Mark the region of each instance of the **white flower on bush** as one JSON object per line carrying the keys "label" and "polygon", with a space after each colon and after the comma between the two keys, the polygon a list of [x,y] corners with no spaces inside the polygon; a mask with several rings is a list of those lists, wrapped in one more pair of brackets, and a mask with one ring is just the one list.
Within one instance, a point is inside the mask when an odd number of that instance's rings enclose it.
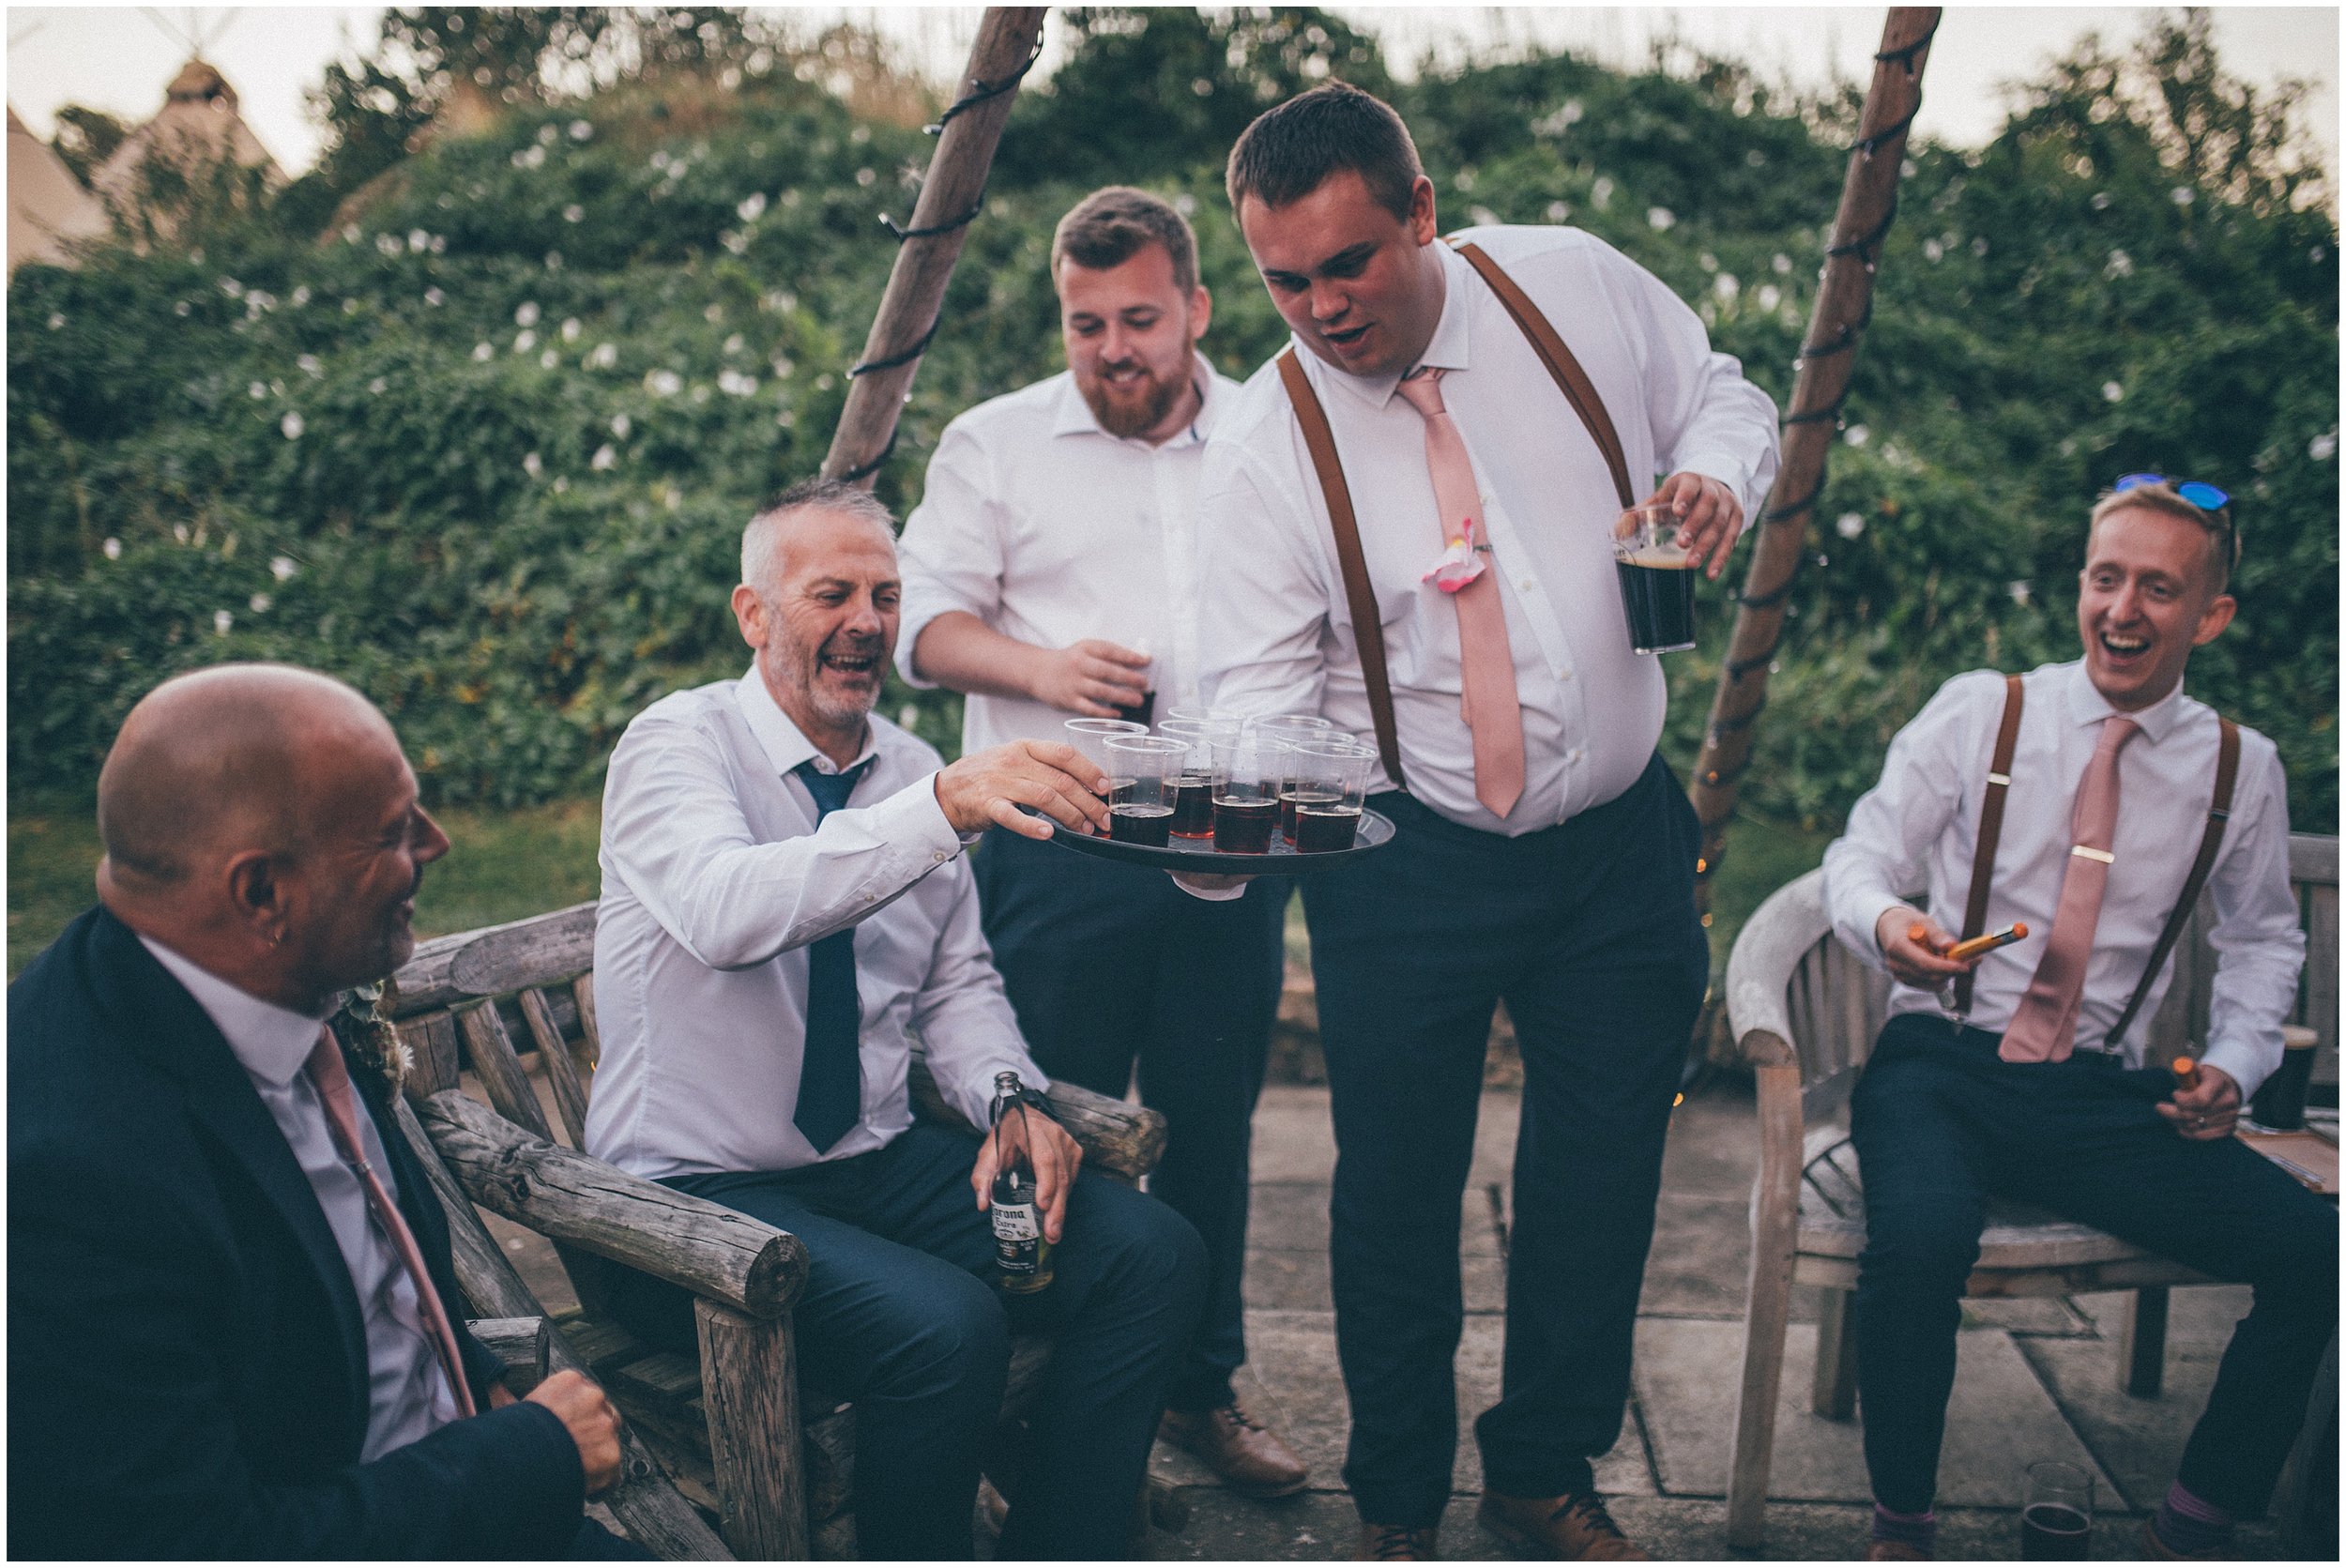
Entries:
{"label": "white flower on bush", "polygon": [[615,367],[617,361],[617,346],[609,343],[604,343],[596,346],[587,356],[586,362],[591,368],[607,370]]}
{"label": "white flower on bush", "polygon": [[495,352],[494,345],[484,341],[478,343],[470,356],[475,361],[485,362],[493,358]]}
{"label": "white flower on bush", "polygon": [[2196,199],[2196,193],[2189,186],[2179,186],[2172,189],[2170,193],[2171,199],[2178,207],[2186,207],[2192,205]]}
{"label": "white flower on bush", "polygon": [[250,609],[256,614],[262,614],[267,612],[271,606],[272,601],[268,594],[255,592],[248,601]]}
{"label": "white flower on bush", "polygon": [[305,373],[314,378],[322,374],[321,363],[315,355],[303,354],[297,357],[297,367]]}
{"label": "white flower on bush", "polygon": [[381,376],[376,376],[368,383],[367,389],[371,395],[380,395],[388,388],[388,378]]}
{"label": "white flower on bush", "polygon": [[2335,456],[2338,443],[2337,433],[2333,431],[2315,435],[2308,444],[2308,452],[2309,459],[2318,462],[2324,462]]}
{"label": "white flower on bush", "polygon": [[1740,282],[1732,273],[1722,272],[1714,280],[1713,294],[1723,303],[1732,303],[1740,295]]}
{"label": "white flower on bush", "polygon": [[250,384],[248,390],[250,398],[255,401],[265,400],[267,395],[268,391],[267,384],[261,381],[255,380]]}
{"label": "white flower on bush", "polygon": [[560,132],[558,128],[550,123],[540,128],[536,134],[536,141],[541,145],[551,145],[558,139]]}
{"label": "white flower on bush", "polygon": [[1973,238],[1970,248],[1974,257],[1984,258],[1989,251],[1989,242],[1984,235]]}
{"label": "white flower on bush", "polygon": [[543,145],[533,145],[511,155],[510,161],[513,167],[527,170],[533,170],[542,166],[547,157]]}
{"label": "white flower on bush", "polygon": [[1842,435],[1845,443],[1853,448],[1863,448],[1868,440],[1870,434],[1868,427],[1861,423],[1849,426]]}
{"label": "white flower on bush", "polygon": [[214,629],[217,635],[226,636],[235,622],[232,613],[224,608],[215,612],[213,618]]}
{"label": "white flower on bush", "polygon": [[565,319],[559,329],[562,342],[569,343],[576,341],[583,330],[581,323],[575,317]]}
{"label": "white flower on bush", "polygon": [[1932,263],[1936,263],[1942,260],[1944,254],[1944,247],[1937,237],[1931,236],[1923,240],[1922,251],[1927,260]]}
{"label": "white flower on bush", "polygon": [[729,355],[739,354],[742,352],[745,346],[745,339],[743,334],[737,332],[728,336],[723,346],[723,352]]}
{"label": "white flower on bush", "polygon": [[663,369],[647,372],[642,382],[646,390],[657,397],[672,396],[681,390],[684,384],[680,375],[672,371]]}
{"label": "white flower on bush", "polygon": [[281,583],[289,580],[297,574],[298,569],[292,557],[282,555],[272,556],[269,567],[272,576]]}
{"label": "white flower on bush", "polygon": [[526,301],[515,310],[514,318],[517,326],[524,327],[531,327],[537,325],[542,313],[539,305],[533,301]]}
{"label": "white flower on bush", "polygon": [[514,340],[512,349],[514,353],[526,353],[536,346],[538,339],[534,331],[526,329],[517,334]]}
{"label": "white flower on bush", "polygon": [[585,210],[582,205],[573,203],[565,206],[562,211],[563,220],[567,222],[574,224],[582,221],[585,215]]}
{"label": "white flower on bush", "polygon": [[2098,191],[2094,194],[2089,203],[2092,209],[2095,211],[2106,210],[2111,204],[2111,197],[2108,191]]}
{"label": "white flower on bush", "polygon": [[2006,585],[2006,591],[2008,595],[2017,605],[2025,606],[2030,602],[2032,592],[2031,586],[2026,580],[2015,580]]}
{"label": "white flower on bush", "polygon": [[754,192],[737,204],[736,212],[744,222],[754,222],[767,209],[768,198],[761,192]]}
{"label": "white flower on bush", "polygon": [[568,126],[568,134],[573,142],[584,142],[589,140],[594,132],[591,123],[584,119],[573,119]]}
{"label": "white flower on bush", "polygon": [[704,319],[711,325],[720,324],[724,319],[724,310],[723,305],[711,302],[703,312]]}
{"label": "white flower on bush", "polygon": [[375,244],[378,252],[386,257],[401,255],[404,248],[398,236],[388,233],[377,234]]}
{"label": "white flower on bush", "polygon": [[859,187],[869,187],[874,184],[876,178],[876,171],[868,166],[857,169],[854,177]]}
{"label": "white flower on bush", "polygon": [[1614,181],[1608,176],[1599,176],[1592,184],[1591,190],[1591,199],[1598,209],[1603,210],[1607,208],[1617,188]]}
{"label": "white flower on bush", "polygon": [[175,523],[173,529],[175,541],[185,546],[189,541],[190,538],[189,530],[184,523]]}
{"label": "white flower on bush", "polygon": [[617,455],[614,448],[606,443],[599,448],[590,459],[590,469],[596,471],[605,471],[615,467],[617,462]]}
{"label": "white flower on bush", "polygon": [[614,436],[623,441],[632,434],[632,419],[627,413],[621,412],[614,417],[610,422],[609,428]]}
{"label": "white flower on bush", "polygon": [[523,467],[530,479],[535,480],[541,476],[543,464],[540,453],[532,451],[526,455],[523,461]]}
{"label": "white flower on bush", "polygon": [[541,354],[539,361],[542,369],[552,370],[559,364],[559,356],[556,350],[549,347]]}
{"label": "white flower on bush", "polygon": [[2113,280],[2130,276],[2133,270],[2133,265],[2127,252],[2122,249],[2113,249],[2110,253],[2104,271],[2105,278]]}
{"label": "white flower on bush", "polygon": [[542,258],[544,268],[549,271],[559,271],[563,265],[563,258],[559,250],[550,250]]}
{"label": "white flower on bush", "polygon": [[410,252],[420,253],[430,249],[432,237],[428,232],[420,228],[410,230],[406,236],[406,247]]}
{"label": "white flower on bush", "polygon": [[1669,209],[1656,206],[1649,208],[1646,216],[1650,227],[1657,231],[1665,231],[1672,227],[1676,221],[1675,215]]}
{"label": "white flower on bush", "polygon": [[2101,388],[2101,394],[2107,402],[2114,403],[2123,400],[2125,394],[2125,389],[2121,383],[2112,380],[2104,382]]}
{"label": "white flower on bush", "polygon": [[1776,310],[1781,301],[1781,291],[1774,283],[1763,283],[1755,291],[1755,299],[1761,311],[1772,312]]}
{"label": "white flower on bush", "polygon": [[306,427],[301,415],[295,411],[288,411],[280,421],[280,429],[284,437],[289,440],[298,440],[303,434]]}
{"label": "white flower on bush", "polygon": [[190,301],[182,299],[175,303],[174,310],[175,315],[185,318],[191,313],[191,305]]}
{"label": "white flower on bush", "polygon": [[1472,223],[1477,226],[1499,226],[1502,221],[1498,214],[1487,206],[1477,205],[1470,208],[1469,215]]}
{"label": "white flower on bush", "polygon": [[290,297],[290,301],[296,308],[307,306],[312,297],[312,292],[306,284],[295,287]]}
{"label": "white flower on bush", "polygon": [[754,396],[759,386],[757,377],[728,369],[720,373],[717,382],[718,388],[727,394],[739,397]]}
{"label": "white flower on bush", "polygon": [[1572,210],[1569,204],[1560,200],[1548,203],[1546,208],[1546,215],[1551,222],[1562,223],[1570,219]]}
{"label": "white flower on bush", "polygon": [[108,537],[102,543],[101,552],[107,560],[118,560],[122,553],[122,545],[118,538]]}
{"label": "white flower on bush", "polygon": [[1865,531],[1866,521],[1862,513],[1852,510],[1841,514],[1836,521],[1836,530],[1840,537],[1846,540],[1855,540]]}
{"label": "white flower on bush", "polygon": [[1792,264],[1789,255],[1780,252],[1773,255],[1770,263],[1772,270],[1780,276],[1790,273]]}
{"label": "white flower on bush", "polygon": [[435,286],[427,289],[423,297],[425,303],[429,306],[435,308],[445,304],[446,297],[442,290]]}

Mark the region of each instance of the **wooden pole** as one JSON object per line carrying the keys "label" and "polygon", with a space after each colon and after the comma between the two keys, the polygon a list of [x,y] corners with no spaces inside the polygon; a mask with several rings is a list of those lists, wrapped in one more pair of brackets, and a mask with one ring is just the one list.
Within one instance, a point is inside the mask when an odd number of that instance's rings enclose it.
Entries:
{"label": "wooden pole", "polygon": [[1690,793],[1704,833],[1697,883],[1698,907],[1708,911],[1711,883],[1752,749],[1754,724],[1766,701],[1767,678],[1780,643],[1787,599],[1796,576],[1859,343],[1870,315],[1875,270],[1894,216],[1907,132],[1918,107],[1924,65],[1941,13],[1938,8],[1892,8],[1888,13],[1875,71],[1861,114],[1859,140],[1851,152],[1823,276],[1799,359],[1777,478],[1764,508]]}
{"label": "wooden pole", "polygon": [[941,123],[939,140],[857,369],[821,474],[869,487],[893,444],[898,419],[925,345],[935,330],[946,288],[966,236],[967,225],[982,209],[991,161],[1016,95],[1016,84],[1036,54],[1046,8],[987,8],[957,98]]}

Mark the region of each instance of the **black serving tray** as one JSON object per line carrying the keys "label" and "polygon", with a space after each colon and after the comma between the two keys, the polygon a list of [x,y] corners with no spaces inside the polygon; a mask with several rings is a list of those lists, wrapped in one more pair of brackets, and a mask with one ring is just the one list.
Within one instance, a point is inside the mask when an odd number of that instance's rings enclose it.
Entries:
{"label": "black serving tray", "polygon": [[1053,823],[1053,842],[1081,854],[1164,870],[1221,875],[1303,875],[1349,861],[1389,844],[1397,830],[1392,820],[1375,810],[1365,810],[1352,846],[1345,849],[1301,854],[1274,832],[1270,851],[1260,854],[1218,853],[1210,848],[1211,840],[1178,840],[1165,848],[1116,841]]}

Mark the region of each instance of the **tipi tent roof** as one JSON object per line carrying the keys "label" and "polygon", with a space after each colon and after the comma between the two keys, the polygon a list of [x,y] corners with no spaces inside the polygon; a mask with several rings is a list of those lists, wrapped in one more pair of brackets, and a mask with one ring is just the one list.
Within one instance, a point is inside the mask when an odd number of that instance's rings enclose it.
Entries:
{"label": "tipi tent roof", "polygon": [[106,234],[111,225],[100,203],[79,181],[53,149],[31,133],[11,107],[8,112],[7,200],[7,266],[10,273],[26,261],[53,265],[71,265],[66,243]]}
{"label": "tipi tent roof", "polygon": [[237,113],[237,95],[214,66],[191,56],[170,84],[162,111],[129,136],[95,175],[91,185],[100,196],[125,209],[135,207],[144,194],[140,174],[150,159],[162,159],[189,172],[229,159],[243,167],[260,169],[271,186],[283,182],[282,171]]}

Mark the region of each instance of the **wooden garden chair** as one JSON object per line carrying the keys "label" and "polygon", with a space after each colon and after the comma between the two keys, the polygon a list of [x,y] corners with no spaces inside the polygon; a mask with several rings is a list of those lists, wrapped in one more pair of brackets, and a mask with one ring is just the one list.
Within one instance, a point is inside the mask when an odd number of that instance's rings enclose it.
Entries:
{"label": "wooden garden chair", "polygon": [[[853,1407],[798,1380],[789,1312],[806,1278],[807,1253],[800,1239],[741,1213],[620,1171],[580,1151],[599,1043],[593,1000],[594,904],[584,904],[542,916],[421,943],[380,1004],[412,1055],[401,1119],[449,1211],[459,1281],[474,1310],[492,1319],[535,1319],[544,1313],[472,1210],[475,1203],[552,1240],[582,1308],[550,1322],[543,1364],[580,1367],[604,1387],[628,1421],[625,1480],[605,1500],[629,1534],[663,1557],[853,1558]],[[1062,1084],[1049,1093],[1055,1114],[1084,1148],[1086,1167],[1135,1183],[1161,1156],[1165,1130],[1157,1113]],[[615,1269],[636,1269],[693,1293],[698,1358],[655,1348],[618,1325],[609,1311]],[[1005,1421],[1014,1421],[1048,1356],[1047,1341],[1014,1338]],[[958,1126],[967,1121],[944,1103],[916,1053],[911,1082],[919,1114]],[[523,1050],[537,1056],[560,1123],[551,1125],[523,1061]],[[524,1353],[519,1325],[491,1326],[517,1366]],[[484,1105],[458,1088],[462,1067],[471,1067],[491,1104]],[[722,1546],[700,1516],[716,1517]]]}
{"label": "wooden garden chair", "polygon": [[[1835,938],[1821,900],[1822,871],[1811,872],[1775,891],[1739,933],[1727,970],[1729,1017],[1743,1058],[1757,1073],[1760,1150],[1751,1209],[1752,1243],[1744,1356],[1730,1468],[1729,1541],[1742,1549],[1760,1545],[1791,1288],[1796,1282],[1822,1289],[1811,1408],[1829,1419],[1848,1419],[1856,1403],[1851,1304],[1866,1225],[1863,1193],[1847,1127],[1850,1095],[1885,1017],[1890,980],[1859,963]],[[2120,1338],[2120,1380],[2128,1393],[2150,1398],[2159,1393],[2170,1286],[2213,1281],[2099,1231],[2033,1208],[1991,1202],[1979,1260],[1966,1286],[1967,1298],[2004,1298],[2132,1290]],[[2338,1023],[2338,839],[2293,834],[2290,864],[2310,938],[2296,1025],[2317,1037],[2317,1074],[2335,1080]],[[2204,1026],[2215,963],[2203,932],[2213,914],[2205,899],[2176,948],[2177,974],[2150,1029],[2148,1060],[2189,1053]]]}

